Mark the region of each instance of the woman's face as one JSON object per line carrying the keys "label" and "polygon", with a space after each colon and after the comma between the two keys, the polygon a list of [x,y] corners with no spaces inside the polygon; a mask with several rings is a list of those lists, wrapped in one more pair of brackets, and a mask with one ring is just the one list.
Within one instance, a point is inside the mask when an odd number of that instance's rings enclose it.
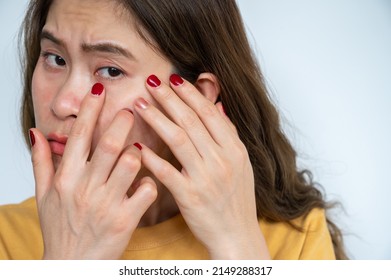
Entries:
{"label": "woman's face", "polygon": [[[98,121],[92,141],[92,151],[118,111],[127,108],[135,112],[133,102],[138,97],[142,97],[159,108],[157,103],[153,99],[145,87],[145,79],[153,73],[168,83],[169,76],[173,71],[173,65],[157,53],[139,36],[133,25],[132,17],[125,11],[116,5],[116,1],[98,0],[55,0],[51,6],[48,15],[47,20],[42,32],[41,47],[41,55],[37,63],[32,80],[32,91],[36,125],[47,138],[65,139],[69,134],[73,124],[77,117],[83,97],[90,92],[92,86],[99,81],[104,85],[106,92],[105,103]],[[135,122],[128,140],[129,144],[136,142],[144,143],[162,155],[168,152],[166,147],[157,136],[141,118],[135,114]],[[52,146],[53,160],[56,168],[62,157],[62,150]]]}

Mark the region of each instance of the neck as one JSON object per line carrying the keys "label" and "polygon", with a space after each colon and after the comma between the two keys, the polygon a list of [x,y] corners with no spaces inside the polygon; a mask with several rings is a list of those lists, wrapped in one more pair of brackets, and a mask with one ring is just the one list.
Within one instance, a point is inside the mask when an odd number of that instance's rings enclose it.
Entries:
{"label": "neck", "polygon": [[179,210],[177,205],[171,193],[167,189],[166,187],[162,185],[159,181],[154,178],[157,184],[158,196],[154,203],[150,207],[143,216],[140,221],[138,227],[143,227],[152,226],[162,222],[171,218],[178,214]]}

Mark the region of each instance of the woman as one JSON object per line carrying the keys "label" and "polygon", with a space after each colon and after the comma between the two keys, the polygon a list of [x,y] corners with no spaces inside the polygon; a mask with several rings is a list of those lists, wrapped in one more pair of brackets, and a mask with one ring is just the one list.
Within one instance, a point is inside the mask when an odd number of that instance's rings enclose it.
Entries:
{"label": "woman", "polygon": [[324,210],[328,207],[306,171],[297,171],[295,152],[282,132],[276,110],[269,100],[261,74],[249,47],[237,6],[233,0],[215,1],[119,1],[36,0],[31,2],[24,22],[25,63],[22,117],[26,140],[30,139],[37,196],[18,205],[3,206],[0,211],[0,258],[23,259],[208,259],[322,259],[345,258],[338,228],[326,218]]}

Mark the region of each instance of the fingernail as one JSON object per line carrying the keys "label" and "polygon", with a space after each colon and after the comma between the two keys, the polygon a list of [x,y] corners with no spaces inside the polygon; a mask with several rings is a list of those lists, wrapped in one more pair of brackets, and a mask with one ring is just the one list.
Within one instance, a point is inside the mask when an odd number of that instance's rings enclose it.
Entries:
{"label": "fingernail", "polygon": [[29,133],[29,135],[31,147],[33,147],[35,144],[35,136],[32,130],[30,128]]}
{"label": "fingernail", "polygon": [[184,81],[180,76],[176,74],[172,74],[170,77],[170,81],[173,85],[178,86],[183,84],[184,82]]}
{"label": "fingernail", "polygon": [[97,95],[97,96],[101,95],[104,89],[104,88],[103,84],[99,83],[95,83],[92,88],[91,91],[91,92],[93,95]]}
{"label": "fingernail", "polygon": [[135,105],[141,109],[145,109],[147,108],[149,104],[146,100],[142,98],[138,98],[135,103]]}
{"label": "fingernail", "polygon": [[142,146],[138,143],[134,143],[133,145],[139,149],[141,151],[142,150]]}
{"label": "fingernail", "polygon": [[155,88],[161,85],[161,82],[158,77],[154,75],[150,75],[147,79],[148,86],[149,84],[151,87],[155,87]]}
{"label": "fingernail", "polygon": [[227,115],[227,113],[224,106],[222,104],[222,108],[225,115]]}

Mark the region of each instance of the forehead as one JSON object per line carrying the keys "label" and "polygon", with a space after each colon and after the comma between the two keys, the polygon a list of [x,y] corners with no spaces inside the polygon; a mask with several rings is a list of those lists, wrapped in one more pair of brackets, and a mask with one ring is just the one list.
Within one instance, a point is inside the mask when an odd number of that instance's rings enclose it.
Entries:
{"label": "forehead", "polygon": [[[153,55],[157,55],[161,56],[160,52],[156,48],[152,48],[140,35],[138,31],[137,24],[130,12],[125,9],[122,5],[118,5],[118,1],[112,0],[54,0],[50,8],[45,25],[43,29],[43,34],[49,34],[58,39],[65,48],[69,50],[79,50],[83,46],[104,43],[114,44],[128,50],[132,53],[133,58],[139,59]],[[47,39],[47,36],[42,37]]]}
{"label": "forehead", "polygon": [[69,18],[73,18],[84,21],[95,22],[110,20],[114,22],[125,21],[130,22],[131,15],[124,7],[119,1],[111,0],[53,0],[49,10],[48,20],[52,20],[54,16],[54,18],[60,18],[64,17]]}
{"label": "forehead", "polygon": [[85,36],[106,36],[106,39],[110,39],[110,37],[123,36],[131,36],[136,33],[135,23],[132,16],[123,6],[118,4],[120,2],[113,0],[54,0],[49,10],[44,29],[65,37],[74,38],[82,34]]}
{"label": "forehead", "polygon": [[[41,38],[48,39],[43,41],[60,42],[55,44],[65,49],[68,55],[74,55],[75,58],[84,58],[89,59],[85,56],[86,52],[90,54],[101,53],[122,54],[126,52],[131,54],[123,57],[131,57],[132,61],[137,63],[137,66],[140,71],[153,65],[155,68],[163,65],[172,68],[171,62],[163,55],[160,49],[149,36],[134,18],[132,14],[116,0],[54,0],[48,14]],[[143,33],[141,37],[139,30]]]}

